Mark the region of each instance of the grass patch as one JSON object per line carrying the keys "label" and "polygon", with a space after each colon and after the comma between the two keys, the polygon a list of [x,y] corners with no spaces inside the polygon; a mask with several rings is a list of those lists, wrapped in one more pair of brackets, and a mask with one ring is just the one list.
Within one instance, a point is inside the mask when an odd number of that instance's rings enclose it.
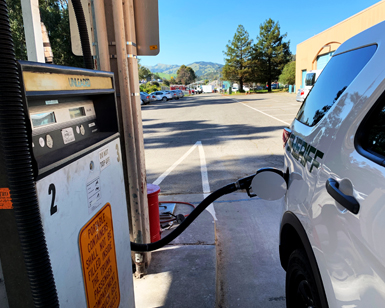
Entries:
{"label": "grass patch", "polygon": [[174,80],[176,78],[177,74],[172,74],[160,73],[160,72],[155,74],[159,75],[160,78],[170,80],[172,76],[173,78],[174,76]]}

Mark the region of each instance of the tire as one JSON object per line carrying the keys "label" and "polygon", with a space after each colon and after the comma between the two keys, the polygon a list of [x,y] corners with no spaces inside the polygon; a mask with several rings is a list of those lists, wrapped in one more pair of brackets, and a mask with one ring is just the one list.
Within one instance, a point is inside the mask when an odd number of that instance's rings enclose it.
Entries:
{"label": "tire", "polygon": [[314,277],[310,264],[305,253],[302,249],[298,249],[293,251],[289,258],[286,274],[286,308],[322,308]]}
{"label": "tire", "polygon": [[166,96],[165,98],[164,96],[162,99],[163,102],[166,102],[167,100]]}

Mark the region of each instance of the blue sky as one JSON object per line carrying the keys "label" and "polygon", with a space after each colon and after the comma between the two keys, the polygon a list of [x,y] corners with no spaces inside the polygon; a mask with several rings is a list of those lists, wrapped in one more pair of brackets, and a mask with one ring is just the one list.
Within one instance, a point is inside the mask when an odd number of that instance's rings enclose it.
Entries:
{"label": "blue sky", "polygon": [[198,61],[204,61],[224,64],[223,52],[228,41],[232,39],[238,25],[242,24],[254,41],[259,33],[259,25],[269,18],[279,22],[283,33],[287,33],[286,40],[290,40],[290,47],[292,54],[296,53],[296,45],[363,10],[380,1],[377,0],[334,0],[312,1],[299,0],[285,1],[281,0],[269,1],[241,0],[196,0],[192,1],[174,0],[159,0],[160,53],[156,56],[144,56],[140,57],[142,65],[154,65],[158,63],[185,65]]}

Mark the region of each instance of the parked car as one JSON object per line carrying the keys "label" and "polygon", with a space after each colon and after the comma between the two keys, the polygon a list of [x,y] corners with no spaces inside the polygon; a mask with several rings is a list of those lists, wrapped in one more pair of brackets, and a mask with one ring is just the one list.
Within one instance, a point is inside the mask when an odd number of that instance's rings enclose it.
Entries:
{"label": "parked car", "polygon": [[174,91],[176,90],[170,90],[168,91],[164,91],[170,94],[173,100],[174,99],[176,100],[179,99],[179,97],[177,93],[177,92]]}
{"label": "parked car", "polygon": [[179,93],[179,97],[182,98],[184,97],[184,92],[181,90],[179,89],[175,90]]}
{"label": "parked car", "polygon": [[157,101],[157,99],[156,95],[152,94],[148,94],[150,95],[150,101],[152,102],[153,101]]}
{"label": "parked car", "polygon": [[184,95],[182,91],[178,89],[177,90],[173,90],[169,91],[172,92],[176,94],[177,98],[178,99],[184,97]]}
{"label": "parked car", "polygon": [[[271,89],[279,89],[279,87],[278,83],[272,83],[271,85]],[[268,85],[266,85],[266,89],[268,89]]]}
{"label": "parked car", "polygon": [[284,147],[284,177],[288,187],[286,193],[280,231],[280,259],[282,267],[286,270],[286,299],[288,308],[307,307],[385,307],[385,118],[385,47],[382,43],[385,38],[385,21],[347,40],[335,52],[300,108],[296,117],[289,127],[284,129],[283,135]]}
{"label": "parked car", "polygon": [[172,99],[172,95],[171,94],[166,92],[167,91],[157,91],[152,93],[149,95],[154,95],[156,98],[156,100],[162,100],[164,102],[168,101],[166,100],[170,100]]}
{"label": "parked car", "polygon": [[305,84],[304,88],[302,88],[298,89],[296,97],[296,101],[301,102],[303,102],[314,85],[319,76],[322,71],[323,70],[312,70],[308,72],[307,73],[305,77]]}
{"label": "parked car", "polygon": [[148,93],[144,92],[140,92],[140,96],[142,104],[149,104],[151,100],[150,97],[150,95]]}

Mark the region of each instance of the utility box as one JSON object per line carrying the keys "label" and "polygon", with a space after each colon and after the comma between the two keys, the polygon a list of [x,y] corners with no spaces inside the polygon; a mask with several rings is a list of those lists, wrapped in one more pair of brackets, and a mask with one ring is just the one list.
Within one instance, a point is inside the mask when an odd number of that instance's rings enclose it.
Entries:
{"label": "utility box", "polygon": [[[26,120],[31,132],[30,140],[35,174],[36,189],[41,219],[59,301],[61,307],[87,307],[91,308],[106,307],[134,307],[132,272],[128,216],[122,162],[113,77],[112,73],[26,62],[20,62],[20,74],[24,91],[24,100]],[[4,272],[5,286],[7,290],[7,278]],[[7,265],[2,261],[3,271]]]}

